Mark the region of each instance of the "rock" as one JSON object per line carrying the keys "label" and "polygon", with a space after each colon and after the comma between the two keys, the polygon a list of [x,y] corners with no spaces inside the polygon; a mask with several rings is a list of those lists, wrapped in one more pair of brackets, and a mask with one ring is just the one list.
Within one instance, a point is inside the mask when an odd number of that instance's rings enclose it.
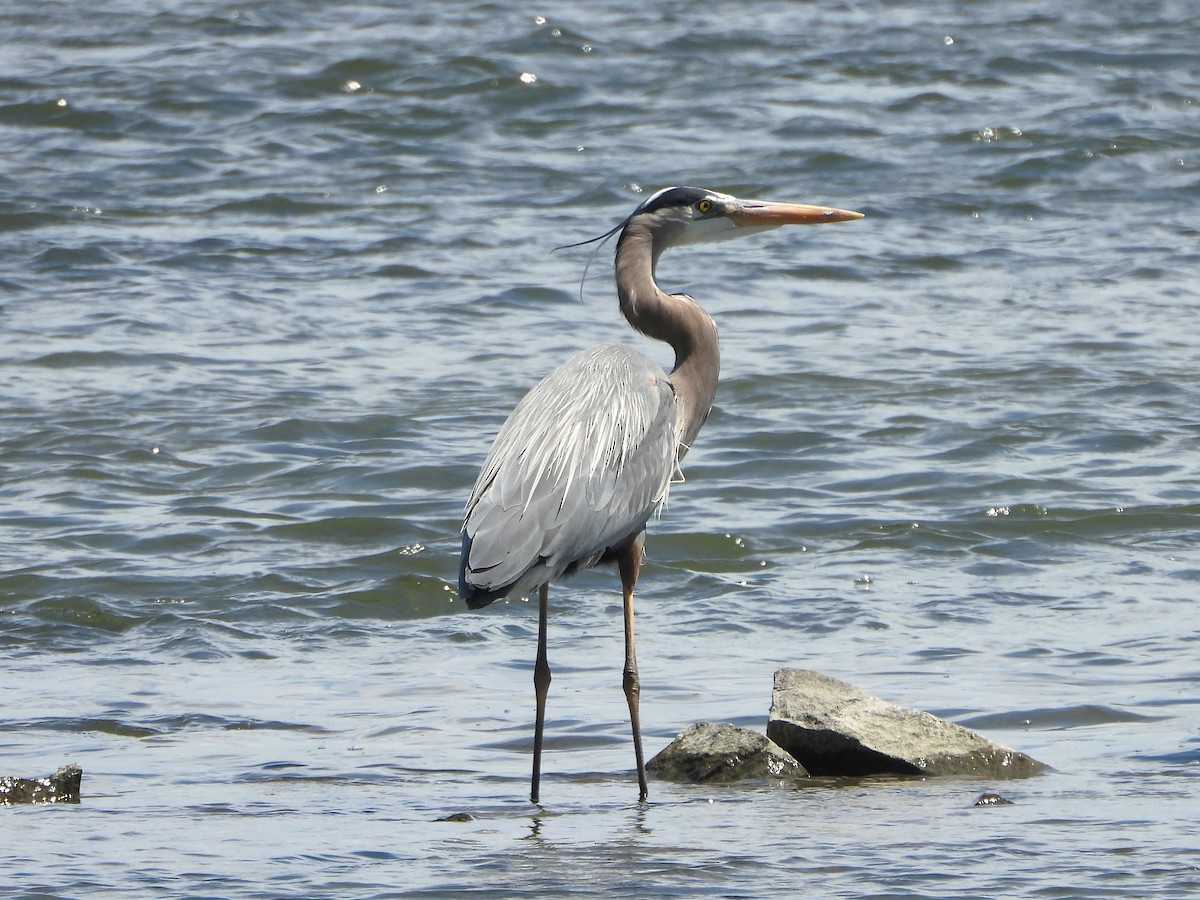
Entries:
{"label": "rock", "polygon": [[994,792],[982,792],[976,799],[972,805],[974,807],[984,807],[1008,805],[1012,805],[1012,801],[1005,798],[999,794]]}
{"label": "rock", "polygon": [[71,764],[46,777],[30,779],[14,777],[0,777],[0,805],[9,805],[21,803],[79,803],[82,768],[75,764]]}
{"label": "rock", "polygon": [[748,779],[776,778],[807,775],[803,767],[791,756],[762,734],[728,724],[701,722],[687,728],[647,764],[647,771],[664,780],[697,783],[725,783]]}
{"label": "rock", "polygon": [[1046,766],[1018,751],[993,742],[978,733],[919,710],[894,705],[846,683],[812,671],[782,668],[776,674],[767,736],[798,759],[812,775],[865,775],[886,773],[940,775],[984,775],[992,777],[1021,777],[1037,774]]}

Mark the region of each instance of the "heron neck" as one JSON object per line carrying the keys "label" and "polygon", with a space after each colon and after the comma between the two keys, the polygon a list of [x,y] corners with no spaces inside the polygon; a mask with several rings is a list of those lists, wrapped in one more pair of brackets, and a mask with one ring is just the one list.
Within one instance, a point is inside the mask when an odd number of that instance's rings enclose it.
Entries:
{"label": "heron neck", "polygon": [[628,227],[619,239],[615,262],[617,290],[622,313],[633,328],[650,337],[667,343],[675,350],[675,363],[669,378],[675,390],[678,405],[677,432],[679,459],[684,456],[708,415],[715,397],[720,363],[719,344],[715,322],[690,296],[668,294],[659,289],[654,279],[654,268],[657,258],[651,234]]}

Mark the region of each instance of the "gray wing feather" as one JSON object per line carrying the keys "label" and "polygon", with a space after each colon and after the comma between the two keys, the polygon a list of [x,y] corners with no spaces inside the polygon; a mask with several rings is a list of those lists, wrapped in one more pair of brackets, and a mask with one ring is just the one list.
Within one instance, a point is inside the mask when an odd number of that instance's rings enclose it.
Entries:
{"label": "gray wing feather", "polygon": [[463,528],[468,538],[462,573],[465,585],[494,592],[531,576],[534,580],[524,588],[552,580],[567,571],[594,565],[606,551],[639,532],[665,502],[676,457],[676,404],[674,392],[661,368],[646,356],[624,345],[607,344],[579,353],[548,375],[525,396],[502,427],[480,473],[465,512]]}

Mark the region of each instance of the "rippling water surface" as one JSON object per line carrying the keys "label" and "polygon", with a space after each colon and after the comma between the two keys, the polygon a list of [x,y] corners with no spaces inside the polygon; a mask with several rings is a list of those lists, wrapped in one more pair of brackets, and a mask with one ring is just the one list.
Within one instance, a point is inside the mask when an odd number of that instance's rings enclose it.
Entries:
{"label": "rippling water surface", "polygon": [[[63,1],[0,6],[0,329],[0,684],[0,774],[36,775],[75,760],[86,769],[81,806],[3,809],[5,896],[435,897],[464,896],[1186,897],[1200,895],[1200,610],[1200,390],[1196,348],[1200,327],[1200,29],[1190,3],[870,3],[508,4],[108,3],[88,12]],[[650,753],[697,719],[764,728],[774,668],[807,666],[977,728],[1052,765],[1049,775],[1000,785],[961,779],[698,788],[654,782],[650,804],[637,805],[622,691],[619,596],[612,572],[592,572],[554,590],[545,808],[527,803],[535,611],[516,601],[468,615],[454,596],[459,512],[496,428],[527,387],[577,348],[616,338],[671,359],[619,320],[604,249],[579,293],[587,252],[549,250],[606,231],[655,188],[678,183],[862,209],[864,220],[676,252],[662,260],[660,282],[704,302],[723,330],[723,377],[716,407],[651,538],[638,601],[644,726]],[[982,789],[1001,790],[1012,806],[970,808]]]}

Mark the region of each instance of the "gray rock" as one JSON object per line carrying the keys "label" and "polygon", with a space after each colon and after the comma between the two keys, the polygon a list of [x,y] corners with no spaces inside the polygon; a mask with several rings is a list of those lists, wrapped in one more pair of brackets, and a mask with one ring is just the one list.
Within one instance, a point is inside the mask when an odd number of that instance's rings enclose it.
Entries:
{"label": "gray rock", "polygon": [[687,728],[647,764],[647,771],[664,780],[697,783],[727,783],[741,780],[803,776],[807,774],[797,760],[760,733],[727,724],[701,722]]}
{"label": "gray rock", "polygon": [[981,775],[1000,778],[1030,776],[1043,770],[1045,765],[1018,751],[993,742],[978,733],[919,710],[894,705],[846,683],[812,671],[785,668],[776,672],[767,736],[798,759],[812,775],[862,775],[876,774]]}
{"label": "gray rock", "polygon": [[82,767],[72,764],[61,768],[53,774],[45,777],[29,779],[14,777],[0,777],[0,805],[10,805],[20,803],[79,803]]}
{"label": "gray rock", "polygon": [[994,806],[1013,805],[1011,801],[996,792],[982,792],[976,799],[972,805],[974,807],[989,807]]}

